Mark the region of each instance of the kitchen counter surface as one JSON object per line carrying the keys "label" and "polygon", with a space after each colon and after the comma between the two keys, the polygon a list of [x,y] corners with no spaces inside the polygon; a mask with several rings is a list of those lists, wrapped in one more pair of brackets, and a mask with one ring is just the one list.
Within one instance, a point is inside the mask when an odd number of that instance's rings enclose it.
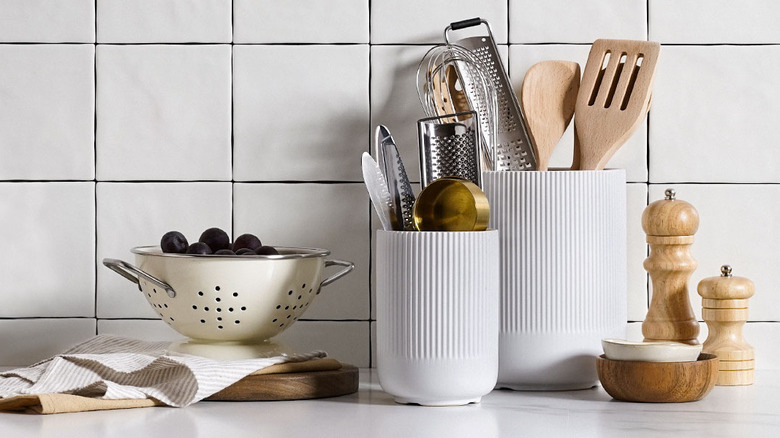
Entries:
{"label": "kitchen counter surface", "polygon": [[559,392],[520,392],[497,390],[484,397],[481,404],[446,408],[399,405],[379,386],[376,370],[361,370],[360,392],[347,396],[317,400],[274,402],[203,402],[184,408],[149,408],[42,416],[0,412],[0,436],[5,437],[166,437],[312,437],[467,437],[532,436],[613,437],[636,436],[780,437],[780,370],[757,370],[755,385],[740,387],[717,387],[704,399],[698,402],[678,404],[649,404],[616,402],[599,387],[588,390]]}

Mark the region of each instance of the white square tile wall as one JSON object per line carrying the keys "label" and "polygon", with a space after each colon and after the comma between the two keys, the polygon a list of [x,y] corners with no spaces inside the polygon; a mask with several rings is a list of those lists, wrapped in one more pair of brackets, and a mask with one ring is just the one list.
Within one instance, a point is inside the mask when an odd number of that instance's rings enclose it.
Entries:
{"label": "white square tile wall", "polygon": [[[640,218],[646,205],[672,186],[699,210],[702,222],[692,251],[700,263],[689,284],[693,309],[701,315],[696,283],[726,263],[757,284],[745,337],[757,348],[758,368],[773,368],[780,362],[772,350],[780,333],[780,297],[772,293],[780,225],[780,158],[774,143],[780,111],[780,83],[774,75],[780,65],[780,31],[775,24],[780,8],[776,1],[568,0],[449,0],[342,0],[282,2],[267,0],[69,0],[0,0],[0,224],[6,236],[0,274],[5,279],[0,312],[0,365],[22,365],[42,359],[100,332],[168,341],[179,337],[148,305],[134,285],[102,266],[103,257],[133,260],[130,247],[157,243],[164,232],[177,228],[194,241],[205,228],[218,225],[233,236],[252,231],[269,244],[323,247],[335,258],[355,262],[355,271],[324,289],[302,320],[279,338],[299,350],[323,349],[339,359],[362,366],[375,366],[375,298],[373,294],[373,231],[377,226],[361,176],[359,155],[371,149],[375,126],[385,123],[396,139],[412,181],[419,181],[416,121],[423,116],[414,79],[420,59],[433,44],[442,43],[447,24],[477,16],[488,19],[516,91],[529,67],[542,60],[561,59],[585,63],[591,42],[598,37],[659,40],[663,45],[650,116],[608,165],[627,169],[628,319],[634,336],[646,314],[650,291],[642,263],[648,253]],[[553,166],[569,166],[574,133],[568,129],[553,156]],[[453,39],[485,32],[481,26],[452,33]]]}

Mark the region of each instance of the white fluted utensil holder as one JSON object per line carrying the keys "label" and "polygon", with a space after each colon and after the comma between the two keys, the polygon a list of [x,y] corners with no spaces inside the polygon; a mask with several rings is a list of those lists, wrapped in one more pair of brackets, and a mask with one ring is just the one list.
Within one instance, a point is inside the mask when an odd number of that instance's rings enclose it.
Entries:
{"label": "white fluted utensil holder", "polygon": [[459,405],[477,402],[494,388],[498,371],[498,306],[499,302],[498,279],[498,232],[494,230],[474,232],[411,232],[378,230],[377,235],[377,367],[380,384],[397,402],[436,406]]}
{"label": "white fluted utensil holder", "polygon": [[596,358],[601,352],[600,339],[610,337],[624,338],[627,322],[626,297],[626,190],[625,170],[559,171],[483,172],[483,187],[491,206],[490,227],[500,231],[501,287],[498,387],[515,389],[556,390],[589,388],[597,384]]}

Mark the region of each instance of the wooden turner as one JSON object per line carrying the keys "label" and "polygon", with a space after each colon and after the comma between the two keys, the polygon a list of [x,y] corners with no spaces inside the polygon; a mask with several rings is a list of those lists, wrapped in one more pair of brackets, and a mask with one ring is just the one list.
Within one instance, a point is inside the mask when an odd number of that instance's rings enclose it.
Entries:
{"label": "wooden turner", "polygon": [[579,154],[579,170],[602,170],[609,160],[634,132],[643,120],[648,110],[656,67],[661,45],[655,42],[624,40],[613,40],[599,39],[593,43],[583,75],[575,107],[575,134],[579,143],[574,152]]}
{"label": "wooden turner", "polygon": [[578,94],[580,79],[580,67],[578,63],[567,61],[542,61],[532,66],[527,72],[522,83],[521,94],[521,103],[532,140],[537,161],[537,170],[547,170],[552,152],[572,119]]}

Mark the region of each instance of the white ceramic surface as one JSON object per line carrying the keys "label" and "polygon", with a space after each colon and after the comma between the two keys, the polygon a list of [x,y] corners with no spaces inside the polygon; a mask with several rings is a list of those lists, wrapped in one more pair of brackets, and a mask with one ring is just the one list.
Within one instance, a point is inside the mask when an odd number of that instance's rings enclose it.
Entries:
{"label": "white ceramic surface", "polygon": [[233,123],[234,131],[233,166],[234,178],[239,181],[310,181],[315,180],[362,181],[360,165],[346,165],[349,156],[359,157],[360,152],[368,150],[369,110],[369,48],[365,45],[314,45],[298,46],[252,45],[234,47],[234,103]]}
{"label": "white ceramic surface", "polygon": [[[520,89],[527,70],[533,65],[543,60],[565,60],[579,63],[582,71],[585,67],[591,45],[545,45],[510,45],[509,50],[509,72],[513,86],[517,93]],[[647,157],[647,123],[645,119],[633,134],[608,162],[607,168],[619,168],[626,169],[627,181],[632,182],[646,182],[648,178]],[[550,167],[567,168],[571,166],[573,157],[574,129],[573,119],[555,149],[551,158]]]}
{"label": "white ceramic surface", "polygon": [[21,45],[0,45],[0,58],[3,66],[0,70],[0,154],[0,179],[29,179],[33,180],[54,179],[92,179],[95,173],[94,158],[94,119],[95,103],[94,80],[94,45],[49,44]]}
{"label": "white ceramic surface", "polygon": [[646,236],[641,225],[641,217],[647,205],[648,185],[644,183],[630,183],[626,185],[627,199],[627,265],[626,269],[627,275],[627,315],[629,321],[643,321],[647,313],[649,302],[649,278],[643,264],[648,255],[648,247],[646,241]]}
{"label": "white ceramic surface", "polygon": [[[507,43],[507,8],[508,4],[506,0],[485,0],[478,2],[463,0],[430,0],[423,2],[412,0],[371,0],[371,43],[376,44],[435,44],[444,43],[443,34],[445,27],[453,22],[478,17],[485,19],[490,22],[495,39],[498,44]],[[484,26],[479,27],[484,33]]]}
{"label": "white ceramic surface", "polygon": [[509,42],[514,44],[521,43],[590,43],[599,38],[630,39],[646,40],[647,32],[647,0],[607,0],[591,1],[547,0],[542,2],[534,0],[509,0],[510,27]]}
{"label": "white ceramic surface", "polygon": [[306,313],[306,318],[335,320],[354,319],[367,320],[369,313],[368,283],[370,252],[370,236],[367,211],[370,207],[364,184],[267,184],[235,183],[234,188],[234,220],[236,233],[255,232],[271,245],[277,245],[327,248],[340,257],[356,264],[355,270],[332,287],[327,294],[322,294]]}
{"label": "white ceramic surface", "polygon": [[649,131],[650,183],[679,182],[780,183],[780,149],[766,146],[776,142],[775,133],[780,112],[780,92],[775,73],[780,67],[780,45],[750,46],[663,46],[655,80]]}
{"label": "white ceramic surface", "polygon": [[[0,271],[5,273],[0,290],[0,317],[94,317],[95,289],[94,252],[95,241],[94,210],[94,183],[88,182],[16,183],[0,182],[0,229],[5,230],[0,257]],[[29,341],[33,344],[38,341],[32,336]]]}
{"label": "white ceramic surface", "polygon": [[74,0],[53,2],[49,0],[0,0],[0,7],[2,13],[0,17],[0,42],[36,42],[57,43],[66,42],[95,43],[95,0]]}
{"label": "white ceramic surface", "polygon": [[377,235],[377,366],[381,387],[393,396],[397,402],[437,406],[459,405],[477,402],[495,386],[498,367],[498,231],[468,232],[407,232],[378,230]]}
{"label": "white ceramic surface", "polygon": [[[369,39],[368,25],[369,21],[369,2],[362,0],[298,0],[293,2],[269,0],[234,0],[234,33],[235,43],[368,43]],[[289,26],[293,21],[296,26]]]}
{"label": "white ceramic surface", "polygon": [[97,38],[99,43],[230,43],[232,39],[232,7],[231,0],[135,0],[131,1],[117,0],[97,0]]}
{"label": "white ceramic surface", "polygon": [[229,45],[97,45],[97,178],[103,180],[231,180],[231,49]]}
{"label": "white ceramic surface", "polygon": [[780,13],[780,3],[774,0],[741,0],[737,2],[729,0],[688,0],[684,1],[668,0],[648,0],[649,20],[649,40],[665,43],[705,44],[710,43],[773,43],[780,40],[780,28],[776,26],[777,18]]}
{"label": "white ceramic surface", "polygon": [[621,361],[660,362],[691,362],[696,360],[701,352],[702,348],[702,344],[692,345],[674,342],[638,342],[616,339],[603,339],[601,342],[604,353],[607,359]]}
{"label": "white ceramic surface", "polygon": [[499,387],[515,389],[551,390],[588,388],[597,384],[595,358],[601,351],[599,343],[603,337],[624,337],[626,322],[626,197],[625,172],[621,169],[600,171],[483,172],[483,187],[491,205],[490,227],[501,231],[501,305]]}
{"label": "white ceramic surface", "polygon": [[[156,313],[128,287],[126,280],[106,269],[100,262],[104,257],[123,258],[132,256],[127,249],[140,245],[157,245],[165,232],[179,230],[191,241],[195,241],[206,228],[219,227],[235,237],[247,231],[264,238],[263,228],[244,229],[238,234],[231,233],[231,203],[232,195],[231,184],[226,182],[154,183],[98,182],[97,187],[97,234],[102,237],[97,241],[97,317],[102,318],[159,318]],[[196,205],[209,207],[200,209],[197,215],[192,214],[192,209]]]}

